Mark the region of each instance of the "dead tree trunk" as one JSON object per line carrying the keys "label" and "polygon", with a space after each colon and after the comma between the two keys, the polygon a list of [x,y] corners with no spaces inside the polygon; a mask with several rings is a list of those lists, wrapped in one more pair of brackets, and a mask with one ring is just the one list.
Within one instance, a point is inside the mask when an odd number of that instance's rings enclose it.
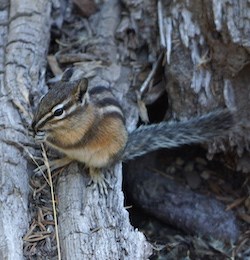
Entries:
{"label": "dead tree trunk", "polygon": [[[138,44],[133,48],[135,54],[138,47],[147,45],[149,49],[150,57],[154,56],[155,50],[159,49],[159,41],[164,48],[166,59],[164,67],[166,82],[165,88],[168,96],[168,109],[165,118],[170,119],[180,119],[187,118],[223,107],[236,112],[238,123],[237,133],[231,133],[226,141],[212,140],[208,147],[208,151],[211,156],[218,152],[228,153],[235,148],[233,169],[249,171],[249,103],[250,98],[249,93],[249,45],[249,16],[250,12],[249,1],[187,1],[183,0],[171,1],[159,1],[155,4],[150,1],[123,1],[129,13],[130,31],[134,31],[134,42]],[[134,177],[135,170],[141,164],[141,170],[146,167],[150,167],[150,161],[146,155],[144,160],[138,160],[131,162],[132,169],[129,177],[133,187],[140,193],[141,183],[147,183],[146,175],[138,185]],[[142,204],[142,200],[137,193],[138,200],[134,203]],[[142,189],[142,194],[147,193],[153,196],[148,190]],[[166,203],[170,213],[172,214],[171,206]],[[156,190],[161,188],[154,183]],[[175,220],[178,226],[178,216]],[[158,161],[153,160],[156,166]],[[152,213],[152,208],[148,212]],[[153,94],[152,90],[149,95]]]}
{"label": "dead tree trunk", "polygon": [[[131,259],[144,259],[150,256],[150,247],[142,233],[135,230],[129,223],[128,214],[123,205],[124,199],[121,189],[122,174],[121,173],[121,162],[115,168],[105,173],[107,179],[112,187],[109,191],[108,196],[100,196],[98,190],[93,191],[92,187],[85,188],[89,181],[88,176],[84,174],[83,169],[72,165],[59,177],[58,194],[59,203],[58,208],[60,213],[59,218],[60,235],[62,246],[62,252],[66,259],[120,259],[124,258]],[[90,80],[90,84],[97,86],[111,86],[117,96],[125,106],[127,104],[122,100],[123,94],[127,92],[129,85],[126,79],[128,74],[129,68],[123,67],[117,62],[117,47],[115,43],[115,30],[120,20],[121,8],[119,1],[115,0],[111,0],[106,2],[101,8],[100,12],[92,16],[92,20],[89,21],[89,26],[93,31],[94,38],[89,37],[86,42],[82,41],[82,46],[86,46],[91,54],[99,57],[101,61],[92,62],[92,69],[86,61],[81,63],[77,67],[81,73],[86,74],[95,72],[95,76]]]}
{"label": "dead tree trunk", "polygon": [[32,143],[27,134],[27,123],[31,120],[30,99],[30,95],[34,90],[39,91],[39,84],[43,84],[43,79],[46,62],[45,61],[48,45],[50,33],[49,21],[51,4],[47,1],[1,1],[0,6],[0,30],[1,34],[0,41],[0,81],[1,91],[0,95],[1,101],[0,117],[1,122],[0,131],[0,154],[1,198],[0,225],[1,234],[0,239],[0,259],[23,259],[23,243],[22,238],[27,231],[29,226],[30,216],[28,208],[29,182],[28,167],[26,150],[32,147]]}
{"label": "dead tree trunk", "polygon": [[[235,148],[233,169],[249,171],[249,103],[250,98],[249,93],[249,44],[249,1],[191,1],[179,0],[175,1],[157,1],[157,5],[149,1],[124,1],[129,14],[129,20],[132,21],[130,30],[134,30],[134,36],[137,47],[145,45],[149,47],[151,58],[154,54],[154,50],[160,49],[157,45],[159,41],[164,48],[166,56],[166,62],[164,66],[166,82],[165,88],[168,96],[168,109],[165,118],[170,119],[180,119],[187,118],[223,107],[236,112],[238,123],[237,133],[231,133],[226,141],[212,140],[208,147],[209,154],[213,155],[218,152],[228,153]],[[129,186],[136,189],[135,196],[139,205],[146,199],[146,194],[152,195],[147,186],[145,191],[141,184],[148,184],[144,174],[141,183],[137,184],[134,177],[135,170],[141,164],[141,171],[146,167],[150,167],[150,161],[146,155],[144,160],[137,160],[130,163],[132,167],[130,180],[133,184]],[[169,213],[174,215],[171,209],[171,203],[166,203]],[[157,186],[155,181],[155,190],[161,189],[161,185]],[[152,208],[146,210],[152,214]],[[190,198],[190,203],[197,203]],[[141,194],[145,195],[144,199],[140,198]],[[160,38],[155,42],[156,35]],[[177,226],[179,219],[175,218]],[[153,160],[156,166],[158,161]],[[177,189],[172,193],[177,194]],[[231,218],[235,223],[235,217]],[[162,217],[168,218],[167,214]],[[167,192],[163,189],[165,196]],[[174,197],[173,202],[177,202]],[[157,31],[157,22],[159,31]]]}
{"label": "dead tree trunk", "polygon": [[[1,61],[1,87],[2,91],[1,114],[2,121],[1,126],[1,176],[2,183],[1,202],[2,206],[1,217],[1,258],[24,259],[22,250],[23,244],[22,238],[27,231],[30,219],[28,208],[29,180],[28,172],[33,173],[31,168],[27,161],[27,157],[34,151],[32,141],[28,136],[27,127],[32,119],[31,106],[36,106],[37,100],[45,90],[44,79],[44,70],[50,32],[50,18],[51,3],[46,1],[24,2],[12,1],[3,5],[1,29],[5,37],[1,38],[4,57]],[[151,249],[144,236],[130,225],[127,211],[123,208],[123,195],[121,191],[121,165],[117,165],[111,172],[107,173],[112,188],[107,198],[99,196],[98,192],[86,187],[89,180],[82,167],[73,164],[59,176],[57,193],[58,197],[59,223],[61,246],[63,259],[119,259],[123,258],[132,259],[141,259],[146,258],[150,255]],[[128,90],[127,76],[129,70],[120,66],[116,61],[116,47],[114,41],[114,32],[120,18],[120,5],[118,1],[109,1],[102,6],[100,13],[93,19],[97,23],[96,32],[96,41],[101,47],[97,48],[93,42],[92,48],[102,52],[109,64],[106,68],[98,70],[92,84],[101,84],[124,85],[122,89],[116,91],[118,97],[122,98],[122,92]]]}
{"label": "dead tree trunk", "polygon": [[[249,39],[249,16],[250,12],[249,5],[249,1],[193,1],[189,3],[181,0],[168,4],[158,1],[158,11],[163,17],[160,23],[162,44],[166,46],[167,50],[167,64],[165,67],[165,73],[168,79],[167,88],[171,113],[179,118],[212,110],[218,107],[226,107],[231,110],[236,110],[238,114],[239,124],[244,124],[244,127],[236,134],[231,137],[229,146],[235,146],[238,152],[238,156],[241,157],[244,149],[249,146],[249,101],[249,61],[249,48],[250,44]],[[223,144],[210,144],[209,151],[211,154],[229,148]]]}

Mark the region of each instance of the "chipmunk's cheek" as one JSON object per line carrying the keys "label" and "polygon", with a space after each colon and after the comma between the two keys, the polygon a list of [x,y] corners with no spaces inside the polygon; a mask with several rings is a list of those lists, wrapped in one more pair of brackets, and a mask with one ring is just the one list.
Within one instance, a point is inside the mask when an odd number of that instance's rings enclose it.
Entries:
{"label": "chipmunk's cheek", "polygon": [[47,137],[47,135],[45,131],[38,131],[37,133],[36,131],[35,137],[35,141],[38,143],[42,143],[46,141]]}

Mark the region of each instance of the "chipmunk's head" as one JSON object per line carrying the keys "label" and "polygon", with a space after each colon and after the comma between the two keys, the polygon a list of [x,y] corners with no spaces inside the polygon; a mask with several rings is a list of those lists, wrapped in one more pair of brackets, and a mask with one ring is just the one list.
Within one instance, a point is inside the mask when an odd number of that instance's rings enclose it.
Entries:
{"label": "chipmunk's head", "polygon": [[33,119],[31,127],[35,134],[37,139],[44,142],[45,133],[53,132],[53,129],[64,128],[65,122],[81,109],[83,111],[85,106],[87,106],[88,102],[88,95],[87,91],[88,87],[88,79],[84,78],[76,81],[68,82],[63,79],[50,89],[46,95],[42,98],[38,106]]}

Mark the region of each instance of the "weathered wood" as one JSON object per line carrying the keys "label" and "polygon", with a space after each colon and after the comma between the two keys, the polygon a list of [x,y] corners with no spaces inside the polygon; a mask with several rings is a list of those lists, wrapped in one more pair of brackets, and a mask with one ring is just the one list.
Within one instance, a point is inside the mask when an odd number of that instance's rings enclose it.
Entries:
{"label": "weathered wood", "polygon": [[[167,65],[165,69],[166,76],[169,80],[166,87],[169,97],[170,108],[174,117],[178,118],[185,117],[189,117],[197,112],[202,113],[213,110],[216,107],[226,106],[230,110],[237,110],[239,121],[239,125],[244,124],[244,128],[239,128],[239,132],[231,135],[229,147],[236,146],[239,157],[243,154],[243,149],[249,147],[249,126],[247,122],[250,118],[249,113],[249,96],[245,94],[249,91],[249,85],[245,82],[250,78],[246,74],[249,70],[249,31],[250,15],[249,1],[193,1],[189,2],[180,0],[174,3],[168,4],[162,2],[163,6],[162,10],[163,14],[163,34],[167,49]],[[209,153],[211,154],[228,148],[228,146],[213,143],[209,147]]]}
{"label": "weathered wood", "polygon": [[164,177],[164,174],[160,174],[155,171],[160,162],[165,157],[160,155],[160,150],[136,159],[134,162],[127,163],[126,168],[125,180],[128,194],[135,203],[149,214],[154,216],[162,221],[188,233],[203,237],[217,239],[228,242],[236,242],[239,236],[239,227],[237,223],[236,218],[233,212],[225,210],[225,205],[212,196],[208,196],[204,194],[200,194],[190,189],[187,185],[170,178]]}
{"label": "weathered wood", "polygon": [[[250,45],[249,34],[250,13],[249,0],[243,1],[228,0],[224,1],[188,1],[184,0],[170,1],[158,1],[158,7],[150,1],[136,1],[122,0],[128,11],[124,19],[123,25],[125,29],[118,35],[123,36],[126,28],[132,31],[131,36],[127,41],[134,43],[129,45],[130,52],[134,52],[133,56],[139,55],[136,51],[144,45],[148,46],[148,59],[155,59],[156,50],[159,50],[159,42],[164,47],[166,54],[165,74],[169,108],[167,117],[177,119],[187,118],[213,110],[218,107],[226,107],[231,110],[236,109],[239,116],[239,123],[244,125],[238,132],[230,136],[230,147],[236,146],[239,157],[244,153],[244,148],[249,148],[249,94],[249,57],[249,49]],[[213,154],[229,147],[219,143],[212,143],[209,147],[209,152]]]}
{"label": "weathered wood", "polygon": [[[58,194],[59,223],[62,252],[66,259],[147,259],[150,255],[151,247],[145,239],[144,235],[133,228],[129,222],[128,212],[123,208],[124,198],[121,189],[122,171],[120,162],[116,167],[106,172],[105,175],[111,187],[107,197],[103,195],[99,194],[98,190],[93,190],[93,187],[88,187],[88,183],[90,179],[82,167],[77,168],[77,165],[72,165],[59,177]],[[87,54],[97,54],[103,62],[101,67],[98,63],[94,66],[89,67],[87,62],[78,64],[76,74],[82,75],[95,72],[94,77],[89,79],[91,85],[101,85],[110,86],[119,100],[127,107],[126,100],[122,100],[129,87],[128,76],[129,68],[121,66],[117,60],[117,48],[114,37],[115,31],[120,19],[121,12],[119,0],[111,0],[102,5],[99,12],[89,20],[89,25],[92,30],[92,34],[95,38],[88,37],[89,47]],[[132,128],[135,120],[127,120]]]}
{"label": "weathered wood", "polygon": [[151,248],[145,239],[143,234],[131,226],[128,220],[128,213],[123,206],[124,198],[121,189],[121,165],[115,167],[114,171],[107,172],[106,175],[113,188],[109,192],[107,197],[101,196],[97,190],[93,191],[93,187],[85,187],[89,179],[84,173],[83,168],[78,168],[75,164],[70,167],[69,171],[63,173],[59,178],[58,191],[59,224],[60,230],[61,245],[63,256],[67,259],[146,259],[150,254]]}
{"label": "weathered wood", "polygon": [[[230,110],[236,110],[236,118],[238,122],[238,128],[236,132],[230,134],[226,140],[212,140],[208,147],[208,153],[212,156],[216,153],[222,151],[226,153],[233,149],[238,152],[234,156],[234,169],[250,172],[248,161],[249,155],[249,122],[250,118],[249,109],[250,103],[249,90],[250,86],[249,59],[249,49],[250,45],[249,34],[250,12],[249,1],[235,1],[231,0],[221,1],[187,1],[183,0],[171,1],[158,1],[158,6],[152,5],[152,1],[130,1],[124,0],[128,13],[127,20],[131,30],[133,30],[133,43],[138,44],[130,49],[135,50],[145,44],[149,47],[148,56],[153,57],[160,41],[166,53],[165,75],[169,109],[166,114],[166,119],[178,119],[189,118],[197,114],[202,114],[220,107],[226,107]],[[150,198],[147,205],[146,199],[136,195],[137,191],[141,195],[147,192],[150,194],[150,184],[140,193],[136,184],[139,180],[132,177],[135,172],[132,166],[130,185],[135,187],[134,202],[141,206],[142,202],[152,214],[159,215],[156,201]],[[146,158],[142,164],[144,168],[148,168],[148,161]],[[141,182],[145,183],[145,176],[141,175]],[[157,21],[159,25],[159,35],[157,35]],[[155,41],[155,35],[159,36],[159,41]],[[137,165],[137,159],[130,163]],[[235,238],[237,234],[233,232],[231,237]],[[168,210],[171,211],[171,205],[167,205]],[[150,208],[151,203],[157,206]],[[154,183],[151,187],[159,187]],[[148,183],[153,182],[153,176]],[[225,231],[219,231],[222,235]],[[234,215],[231,220],[234,222]]]}
{"label": "weathered wood", "polygon": [[[42,1],[32,3],[28,1],[20,3],[14,0],[9,11],[7,3],[3,25],[8,25],[7,21],[9,12],[9,27],[3,26],[6,36],[2,45],[6,47],[6,56],[1,65],[3,72],[1,82],[3,93],[1,105],[1,113],[3,114],[1,151],[8,153],[0,158],[4,163],[1,169],[3,191],[2,196],[2,225],[1,255],[5,258],[22,259],[22,237],[28,229],[29,220],[28,205],[28,194],[29,190],[26,158],[24,157],[26,149],[32,149],[32,141],[27,136],[27,127],[31,120],[31,105],[36,106],[36,102],[44,91],[44,75],[45,57],[47,52],[50,26],[50,3]],[[58,194],[59,200],[58,208],[60,213],[59,218],[60,235],[63,255],[63,259],[80,259],[84,258],[101,259],[120,259],[127,255],[128,258],[146,258],[150,255],[151,249],[144,236],[130,225],[127,211],[123,207],[123,195],[121,191],[121,166],[116,166],[114,174],[118,177],[110,180],[111,189],[108,198],[99,198],[99,193],[94,191],[90,188],[86,189],[88,178],[83,178],[83,168],[79,169],[71,165],[68,173],[59,178]],[[119,20],[120,10],[118,1],[109,1],[102,9],[101,16],[96,15],[96,21],[99,20],[99,25],[96,32],[102,45],[100,49],[92,44],[92,48],[103,51],[111,63],[109,68],[99,71],[98,77],[93,80],[94,84],[106,84],[111,81],[113,85],[122,75],[126,74],[127,68],[122,73],[120,66],[115,63],[116,53],[114,43],[114,31]],[[117,90],[117,95],[122,97],[122,93]],[[82,184],[75,189],[75,184]],[[79,205],[75,205],[74,201],[78,201]],[[5,30],[9,29],[8,36]],[[120,82],[127,81],[121,78]],[[128,88],[127,82],[124,89]],[[10,172],[13,175],[7,176]]]}
{"label": "weathered wood", "polygon": [[0,219],[0,259],[23,259],[23,244],[22,237],[27,231],[29,224],[30,217],[28,209],[29,180],[27,159],[25,150],[29,149],[30,141],[27,135],[26,125],[30,119],[29,92],[41,82],[42,71],[44,70],[46,53],[48,48],[49,34],[50,5],[49,1],[14,1],[1,1],[0,6],[0,30],[1,34],[0,41],[0,85],[1,89],[0,98],[0,116],[1,120],[0,131],[0,162],[1,166],[0,171],[1,180]]}

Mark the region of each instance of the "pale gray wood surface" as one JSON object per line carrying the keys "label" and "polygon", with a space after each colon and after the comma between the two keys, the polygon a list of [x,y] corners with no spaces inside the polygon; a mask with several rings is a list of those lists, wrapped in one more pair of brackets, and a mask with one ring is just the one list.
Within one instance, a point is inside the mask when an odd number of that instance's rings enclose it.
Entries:
{"label": "pale gray wood surface", "polygon": [[[8,14],[10,22],[7,28],[3,27],[3,31],[9,29],[3,43],[6,56],[2,63],[2,76],[1,80],[2,94],[1,111],[3,119],[2,128],[1,156],[2,164],[1,170],[2,188],[1,235],[1,255],[3,259],[23,259],[22,246],[22,238],[28,229],[30,220],[28,206],[29,182],[26,148],[32,153],[32,141],[27,135],[27,127],[32,118],[30,97],[37,101],[45,89],[44,80],[44,69],[50,31],[50,3],[41,1],[35,3],[25,2],[20,3],[13,1],[9,10],[7,4],[4,18],[4,23],[8,24]],[[59,212],[59,222],[63,259],[122,259],[126,254],[128,259],[145,258],[150,254],[150,247],[142,233],[137,231],[130,225],[127,211],[123,207],[123,195],[121,191],[121,186],[114,181],[118,179],[121,185],[121,165],[115,169],[115,174],[119,177],[110,180],[110,184],[113,188],[107,198],[99,198],[99,194],[90,188],[85,191],[88,179],[82,179],[84,171],[71,166],[67,174],[59,178],[58,194],[59,198],[58,208]],[[112,49],[114,28],[120,11],[117,1],[110,1],[107,6],[103,8],[103,12],[107,17],[106,23],[100,22],[97,33],[100,40]],[[119,79],[120,73],[114,76],[113,71],[103,70],[100,77],[93,81],[113,81]],[[106,52],[110,60],[114,60],[115,53],[107,48]],[[113,63],[111,67],[120,72],[121,68]],[[76,188],[74,184],[79,184]],[[75,200],[79,205],[75,205]],[[68,181],[64,182],[65,177]]]}
{"label": "pale gray wood surface", "polygon": [[[136,230],[130,225],[128,213],[124,208],[124,198],[121,190],[122,174],[121,162],[114,168],[104,174],[111,187],[108,191],[108,196],[101,195],[97,190],[87,186],[90,179],[82,167],[78,168],[76,164],[71,166],[59,177],[58,194],[59,202],[58,206],[59,212],[59,222],[61,245],[62,251],[65,259],[145,259],[149,257],[151,253],[151,247],[142,233]],[[77,71],[81,74],[94,73],[95,76],[90,80],[90,84],[95,86],[102,85],[112,87],[113,91],[125,106],[128,106],[124,97],[129,88],[128,73],[129,68],[123,67],[117,61],[117,48],[114,37],[115,31],[120,19],[121,11],[120,2],[116,0],[106,1],[99,12],[88,22],[94,36],[88,39],[93,53],[102,54],[100,58],[108,63],[90,69],[87,63],[78,64]],[[135,116],[131,116],[131,120],[127,122],[132,128],[135,121]]]}
{"label": "pale gray wood surface", "polygon": [[23,243],[22,238],[27,231],[29,226],[30,217],[28,207],[29,181],[27,157],[25,150],[31,148],[29,147],[31,140],[28,138],[26,125],[31,119],[30,115],[29,92],[32,93],[42,81],[41,75],[45,68],[45,61],[49,38],[49,33],[50,5],[49,1],[22,1],[15,0],[11,1],[1,1],[0,6],[0,81],[0,130],[0,199],[0,259],[24,259],[23,254]]}

